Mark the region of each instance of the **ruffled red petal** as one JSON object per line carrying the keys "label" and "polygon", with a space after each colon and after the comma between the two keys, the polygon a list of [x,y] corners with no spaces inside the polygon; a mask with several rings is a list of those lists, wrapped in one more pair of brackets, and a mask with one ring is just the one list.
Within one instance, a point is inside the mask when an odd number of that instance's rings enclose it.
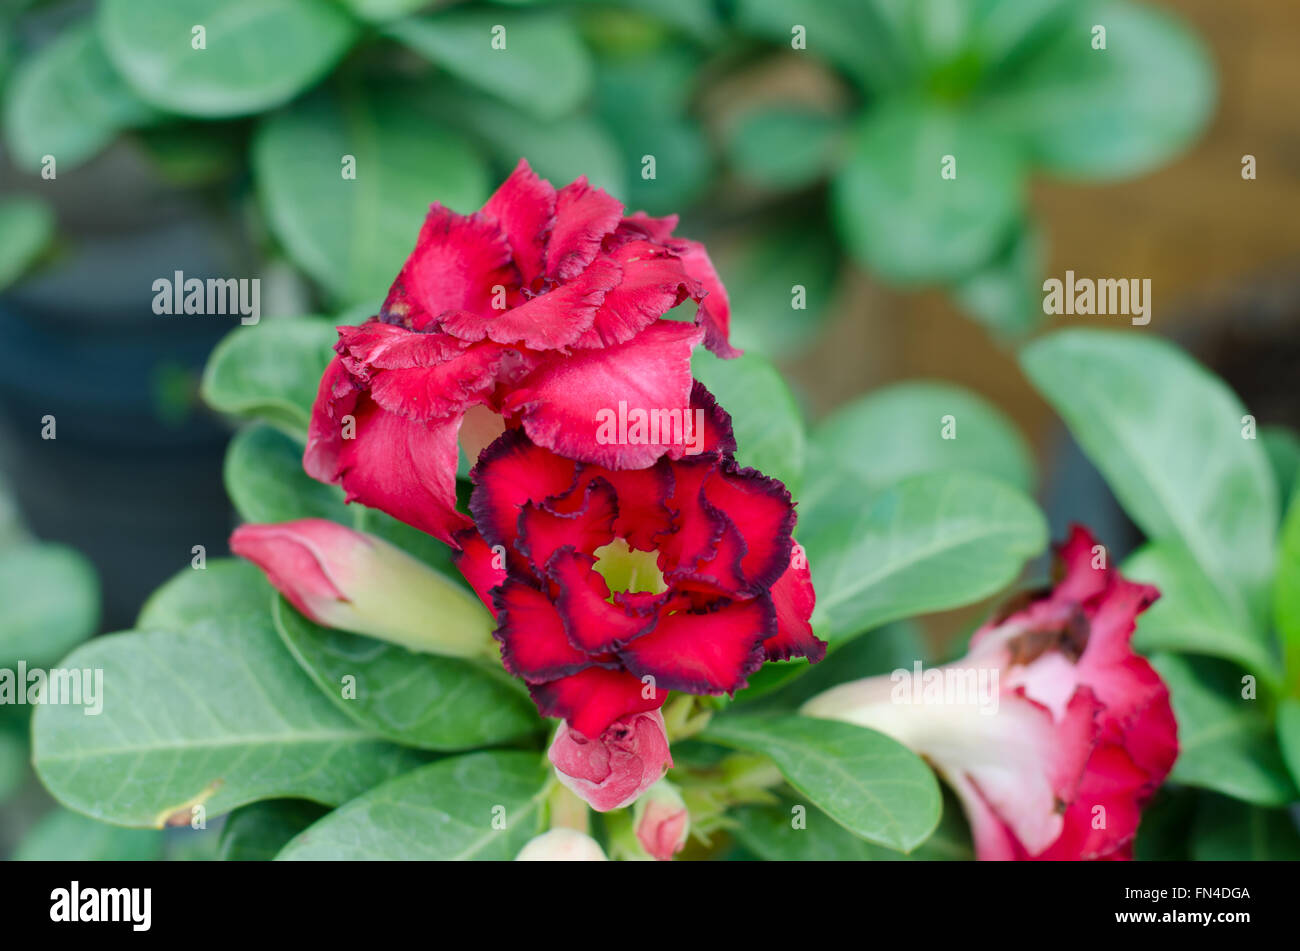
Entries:
{"label": "ruffled red petal", "polygon": [[621,268],[621,281],[608,291],[595,315],[592,326],[576,340],[575,346],[586,348],[606,347],[626,342],[689,297],[700,298],[703,294],[702,288],[687,275],[680,260],[669,251],[646,241],[633,241],[615,250],[611,257]]}
{"label": "ruffled red petal", "polygon": [[531,168],[526,160],[521,158],[513,172],[483,206],[482,211],[496,219],[511,248],[513,259],[525,287],[530,286],[543,270],[546,242],[555,221],[556,203],[556,191],[551,183],[539,177]]}
{"label": "ruffled red petal", "polygon": [[615,535],[624,538],[631,548],[649,552],[657,547],[658,538],[672,530],[672,513],[667,504],[674,484],[672,470],[666,459],[660,459],[654,466],[641,469],[613,470],[594,465],[583,465],[578,476],[578,490],[597,478],[613,486],[617,499],[618,514],[613,526]]}
{"label": "ruffled red petal", "polygon": [[511,249],[494,218],[479,214],[463,216],[435,202],[431,207],[419,234],[415,248],[397,277],[382,308],[382,313],[389,322],[398,322],[417,330],[426,329],[431,321],[448,311],[468,311],[486,316],[493,315],[492,302],[497,287],[515,288],[519,283],[519,275],[511,260]]}
{"label": "ruffled red petal", "polygon": [[505,582],[507,575],[504,552],[493,549],[476,529],[472,527],[456,533],[455,540],[461,549],[453,557],[454,563],[462,575],[482,601],[495,616],[496,610],[491,591]]}
{"label": "ruffled red petal", "polygon": [[507,431],[483,451],[471,474],[475,487],[472,493],[469,507],[475,522],[490,545],[503,545],[512,552],[517,535],[518,519],[523,506],[530,502],[539,503],[566,492],[573,486],[577,467],[573,462],[532,443],[521,430]]}
{"label": "ruffled red petal", "polygon": [[443,330],[465,341],[478,341],[486,337],[500,344],[519,344],[535,350],[555,350],[574,344],[592,327],[597,312],[609,291],[622,280],[622,267],[608,256],[599,258],[572,280],[509,309],[486,313],[460,310],[444,314],[440,321]]}
{"label": "ruffled red petal", "polygon": [[560,189],[556,196],[555,217],[545,255],[546,273],[553,278],[563,281],[571,280],[583,271],[596,257],[605,236],[614,231],[622,217],[623,205],[602,190],[591,187],[584,176]]}
{"label": "ruffled red petal", "polygon": [[547,574],[557,591],[556,603],[570,644],[589,653],[603,653],[615,650],[652,629],[657,618],[652,608],[638,612],[610,602],[610,591],[603,577],[594,569],[595,559],[589,554],[566,549],[556,553],[548,563]]}
{"label": "ruffled red petal", "polygon": [[799,568],[791,564],[773,586],[770,591],[777,617],[777,634],[763,643],[768,660],[786,660],[796,657],[804,657],[814,663],[824,659],[828,645],[815,636],[809,622],[815,605],[815,595],[808,566],[805,561]]}
{"label": "ruffled red petal", "polygon": [[638,677],[653,676],[659,688],[701,694],[731,693],[746,686],[748,675],[759,668],[765,660],[764,641],[776,635],[776,616],[771,600],[763,596],[748,600],[732,602],[708,613],[680,612],[662,615],[653,630],[622,648],[618,653],[625,667]]}
{"label": "ruffled red petal", "polygon": [[635,676],[624,671],[593,667],[547,683],[530,685],[530,693],[543,716],[563,717],[571,728],[588,737],[599,737],[609,725],[627,715],[655,710],[662,706],[669,692],[661,686],[645,684]]}
{"label": "ruffled red petal", "polygon": [[671,432],[667,440],[638,442],[632,430],[619,434],[617,423],[620,401],[628,414],[680,410],[687,408],[692,385],[690,355],[703,334],[698,328],[679,321],[659,320],[629,342],[605,349],[578,351],[568,356],[551,354],[502,402],[505,415],[521,414],[524,428],[533,441],[563,456],[616,469],[638,469],[650,466],[673,445]]}
{"label": "ruffled red petal", "polygon": [[699,305],[697,320],[705,330],[704,342],[706,347],[720,357],[729,358],[739,356],[742,352],[729,344],[730,306],[726,291],[702,243],[686,239],[672,239],[666,242],[667,247],[680,257],[687,274],[701,285],[706,293]]}
{"label": "ruffled red petal", "polygon": [[612,486],[600,479],[587,483],[581,495],[581,503],[575,508],[561,512],[545,503],[527,503],[519,514],[516,549],[527,558],[538,578],[542,577],[553,554],[563,547],[589,554],[614,540],[613,526],[618,513],[617,501]]}
{"label": "ruffled red petal", "polygon": [[460,422],[459,417],[425,422],[410,420],[382,410],[368,397],[361,397],[355,408],[355,439],[340,439],[337,471],[349,501],[358,501],[387,513],[454,546],[453,534],[471,524],[456,508],[455,475],[457,463],[457,438]]}
{"label": "ruffled red petal", "polygon": [[750,468],[740,469],[728,460],[712,473],[703,486],[703,498],[737,527],[743,540],[744,550],[739,563],[739,573],[753,591],[765,590],[773,585],[790,563],[795,513],[790,494],[781,482]]}
{"label": "ruffled red petal", "polygon": [[543,683],[571,675],[593,666],[597,659],[573,647],[567,638],[556,607],[547,594],[512,578],[496,591],[493,597],[499,623],[494,635],[502,646],[502,661],[507,671],[531,684]]}

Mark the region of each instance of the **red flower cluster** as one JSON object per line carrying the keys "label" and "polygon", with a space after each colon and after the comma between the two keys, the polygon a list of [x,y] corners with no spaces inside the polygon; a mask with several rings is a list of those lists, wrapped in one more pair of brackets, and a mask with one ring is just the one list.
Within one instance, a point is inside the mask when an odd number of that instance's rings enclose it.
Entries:
{"label": "red flower cluster", "polygon": [[789,493],[779,481],[736,464],[730,419],[701,384],[695,383],[690,407],[703,413],[702,453],[674,460],[666,456],[647,469],[619,470],[573,461],[535,444],[520,430],[510,430],[483,452],[472,474],[475,485],[470,505],[478,531],[462,536],[461,571],[495,607],[504,665],[526,681],[542,713],[563,718],[585,737],[599,738],[612,723],[631,714],[658,709],[671,689],[702,695],[735,692],[764,661],[801,656],[818,661],[826,651],[809,626],[814,599],[808,568],[791,541],[796,517]]}
{"label": "red flower cluster", "polygon": [[[581,179],[557,190],[522,162],[479,212],[466,217],[435,203],[378,316],[358,327],[340,327],[336,356],[321,381],[303,464],[320,481],[343,484],[349,499],[383,510],[448,542],[470,523],[456,508],[455,483],[459,440],[471,460],[508,425],[521,425],[532,441],[569,458],[619,468],[645,468],[673,447],[668,439],[615,447],[599,437],[596,409],[619,405],[642,411],[685,407],[691,390],[690,352],[701,342],[722,356],[736,355],[728,342],[729,310],[726,294],[702,245],[672,236],[677,219],[625,214],[621,203]],[[699,303],[695,324],[663,318],[664,313],[689,298]]]}

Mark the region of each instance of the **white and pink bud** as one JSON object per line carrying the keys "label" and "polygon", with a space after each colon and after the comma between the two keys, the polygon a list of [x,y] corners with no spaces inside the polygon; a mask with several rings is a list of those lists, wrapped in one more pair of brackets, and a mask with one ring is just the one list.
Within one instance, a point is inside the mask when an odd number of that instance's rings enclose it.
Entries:
{"label": "white and pink bud", "polygon": [[516,861],[608,861],[607,857],[598,842],[584,833],[574,829],[561,827],[552,829],[530,840],[516,857]]}
{"label": "white and pink bud", "polygon": [[666,779],[662,779],[647,790],[635,803],[633,822],[637,839],[648,854],[660,861],[668,861],[685,846],[689,834],[690,824],[689,812],[682,796],[675,786]]}
{"label": "white and pink bud", "polygon": [[662,714],[656,710],[627,715],[615,721],[597,739],[590,739],[561,722],[548,753],[561,782],[598,812],[606,812],[631,805],[643,792],[661,779],[667,769],[673,765]]}
{"label": "white and pink bud", "polygon": [[251,524],[238,527],[229,540],[232,551],[260,566],[273,586],[303,614],[319,624],[370,636],[417,651],[460,657],[496,656],[492,616],[470,592],[406,553],[380,539],[325,519],[307,519],[275,524]]}

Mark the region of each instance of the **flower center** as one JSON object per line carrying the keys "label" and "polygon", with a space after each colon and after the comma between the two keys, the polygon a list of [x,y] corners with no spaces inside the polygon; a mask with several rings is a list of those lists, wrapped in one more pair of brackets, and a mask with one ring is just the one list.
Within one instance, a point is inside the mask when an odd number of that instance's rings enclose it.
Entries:
{"label": "flower center", "polygon": [[595,550],[593,554],[596,559],[594,568],[604,579],[612,594],[619,592],[660,594],[668,589],[657,563],[657,552],[631,549],[624,538],[616,538],[611,542]]}

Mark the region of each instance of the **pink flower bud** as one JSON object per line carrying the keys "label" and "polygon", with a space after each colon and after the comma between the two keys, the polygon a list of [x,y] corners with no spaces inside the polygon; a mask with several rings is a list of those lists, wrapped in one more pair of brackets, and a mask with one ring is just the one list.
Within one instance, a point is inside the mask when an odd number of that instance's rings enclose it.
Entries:
{"label": "pink flower bud", "polygon": [[230,537],[231,551],[259,565],[271,583],[303,614],[319,624],[379,638],[416,651],[463,657],[496,656],[492,616],[472,594],[408,554],[380,539],[323,519],[306,519],[276,524],[241,525]]}
{"label": "pink flower bud", "polygon": [[689,832],[689,813],[681,795],[669,781],[663,778],[637,800],[634,811],[635,834],[645,851],[657,860],[668,861],[685,846]]}
{"label": "pink flower bud", "polygon": [[577,830],[566,828],[555,828],[530,840],[516,857],[516,861],[608,861],[607,857],[599,844],[589,836]]}
{"label": "pink flower bud", "polygon": [[673,764],[662,715],[657,711],[629,714],[615,721],[594,741],[561,722],[548,754],[561,782],[598,812],[605,812],[631,805],[644,790],[658,781]]}

